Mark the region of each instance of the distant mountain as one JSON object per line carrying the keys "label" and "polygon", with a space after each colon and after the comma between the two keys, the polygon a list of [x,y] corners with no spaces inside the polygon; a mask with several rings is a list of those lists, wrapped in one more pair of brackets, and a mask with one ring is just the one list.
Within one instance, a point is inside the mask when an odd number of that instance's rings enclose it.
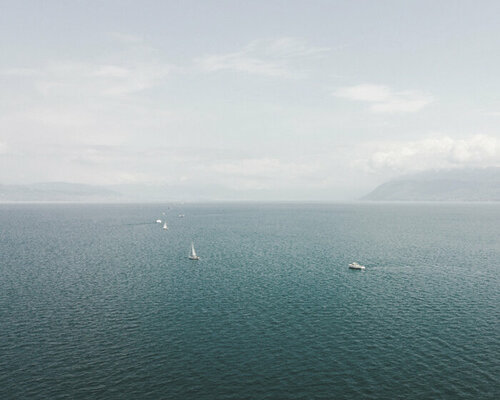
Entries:
{"label": "distant mountain", "polygon": [[[297,200],[296,193],[292,191],[289,193],[285,190],[255,190],[235,189],[217,185],[202,184],[195,187],[188,185],[121,184],[104,186],[56,182],[22,185],[10,185],[0,184],[0,202],[42,202],[46,201],[79,202],[158,202],[181,201],[236,201],[245,200],[249,201],[268,200]],[[362,198],[362,200],[377,201],[500,201],[500,168],[487,168],[483,169],[462,169],[431,171],[406,176],[384,183]],[[321,199],[329,200],[328,193]],[[312,198],[308,199],[299,198],[303,201],[318,199]]]}
{"label": "distant mountain", "polygon": [[177,201],[207,201],[252,199],[252,192],[244,191],[238,191],[218,185],[204,185],[190,186],[158,184],[120,184],[103,186],[79,184],[62,182],[51,182],[22,185],[0,185],[0,202],[46,202],[56,201],[79,202],[154,202]]}
{"label": "distant mountain", "polygon": [[93,201],[105,201],[120,200],[121,194],[105,187],[89,185],[59,182],[52,182],[50,183],[40,183],[25,185],[4,185],[0,184],[0,201],[80,201],[84,202]]}
{"label": "distant mountain", "polygon": [[362,200],[379,201],[500,201],[500,168],[492,167],[481,169],[460,169],[427,171],[412,175],[406,176],[384,183],[362,198]]}

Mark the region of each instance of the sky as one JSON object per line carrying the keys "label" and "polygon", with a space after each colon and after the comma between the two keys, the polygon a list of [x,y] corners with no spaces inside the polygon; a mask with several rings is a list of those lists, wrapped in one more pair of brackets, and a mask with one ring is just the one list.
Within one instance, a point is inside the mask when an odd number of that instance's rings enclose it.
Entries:
{"label": "sky", "polygon": [[101,185],[118,184],[167,185],[196,191],[197,187],[212,187],[215,198],[223,199],[227,191],[260,200],[346,200],[358,198],[385,181],[406,174],[429,169],[500,166],[500,3],[496,1],[237,1],[104,1],[0,1],[0,184],[25,184],[39,182],[70,182]]}

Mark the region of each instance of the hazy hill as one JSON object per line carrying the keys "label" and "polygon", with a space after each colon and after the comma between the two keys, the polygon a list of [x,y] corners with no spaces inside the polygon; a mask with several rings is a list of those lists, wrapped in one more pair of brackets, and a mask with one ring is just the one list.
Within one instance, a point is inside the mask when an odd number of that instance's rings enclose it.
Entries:
{"label": "hazy hill", "polygon": [[4,185],[0,184],[0,201],[80,201],[84,202],[89,201],[104,201],[119,200],[121,196],[118,192],[99,186],[59,182],[52,182],[50,183],[40,183],[25,185]]}
{"label": "hazy hill", "polygon": [[[172,185],[127,184],[102,186],[57,182],[22,185],[0,185],[0,202],[33,201],[106,202],[150,202],[183,201],[242,200],[280,200],[284,198],[296,200],[293,193],[286,193],[286,191],[266,191],[236,190],[214,185],[199,185],[195,187]],[[487,168],[483,169],[462,169],[431,171],[406,176],[384,183],[362,198],[363,200],[378,201],[500,201],[500,168]],[[322,200],[329,200],[326,193]],[[318,200],[314,198],[301,200]]]}
{"label": "hazy hill", "polygon": [[86,202],[142,202],[189,201],[236,200],[251,198],[252,193],[238,192],[221,186],[211,185],[198,185],[194,187],[175,185],[129,184],[122,184],[103,186],[56,182],[21,185],[0,185],[0,202],[39,202],[49,201]]}
{"label": "hazy hill", "polygon": [[[309,198],[307,192],[298,198],[294,190],[278,189],[236,189],[219,185],[208,184],[186,185],[156,184],[121,184],[102,186],[98,186],[69,183],[39,183],[26,185],[0,185],[0,202],[48,202],[55,201],[78,202],[175,202],[188,201],[192,202],[217,201],[281,201],[286,200],[299,201],[318,200],[315,198]],[[329,193],[319,193],[321,200],[330,200]]]}
{"label": "hazy hill", "polygon": [[479,169],[460,169],[427,171],[412,175],[405,176],[382,184],[361,199],[363,200],[378,201],[500,201],[500,168],[493,168]]}

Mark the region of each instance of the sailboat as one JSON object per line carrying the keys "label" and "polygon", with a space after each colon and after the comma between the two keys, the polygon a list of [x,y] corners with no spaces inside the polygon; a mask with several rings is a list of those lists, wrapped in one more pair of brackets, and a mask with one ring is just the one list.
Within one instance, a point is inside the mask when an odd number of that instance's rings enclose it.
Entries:
{"label": "sailboat", "polygon": [[190,254],[188,258],[191,260],[198,260],[200,259],[199,256],[197,256],[194,246],[193,241],[191,245],[191,250]]}
{"label": "sailboat", "polygon": [[167,223],[165,219],[163,227],[164,230],[168,230]]}

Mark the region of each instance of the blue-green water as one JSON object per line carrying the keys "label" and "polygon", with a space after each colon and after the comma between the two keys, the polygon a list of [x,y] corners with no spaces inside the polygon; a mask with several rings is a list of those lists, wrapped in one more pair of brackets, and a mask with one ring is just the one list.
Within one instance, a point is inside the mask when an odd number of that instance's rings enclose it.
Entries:
{"label": "blue-green water", "polygon": [[[0,205],[0,399],[313,399],[492,399],[500,397],[500,204],[429,205],[185,205],[181,207],[150,205]],[[166,210],[170,228],[167,232],[153,222]],[[187,259],[192,239],[202,260],[196,263]],[[348,270],[347,263],[355,260],[367,266],[366,272]]]}

